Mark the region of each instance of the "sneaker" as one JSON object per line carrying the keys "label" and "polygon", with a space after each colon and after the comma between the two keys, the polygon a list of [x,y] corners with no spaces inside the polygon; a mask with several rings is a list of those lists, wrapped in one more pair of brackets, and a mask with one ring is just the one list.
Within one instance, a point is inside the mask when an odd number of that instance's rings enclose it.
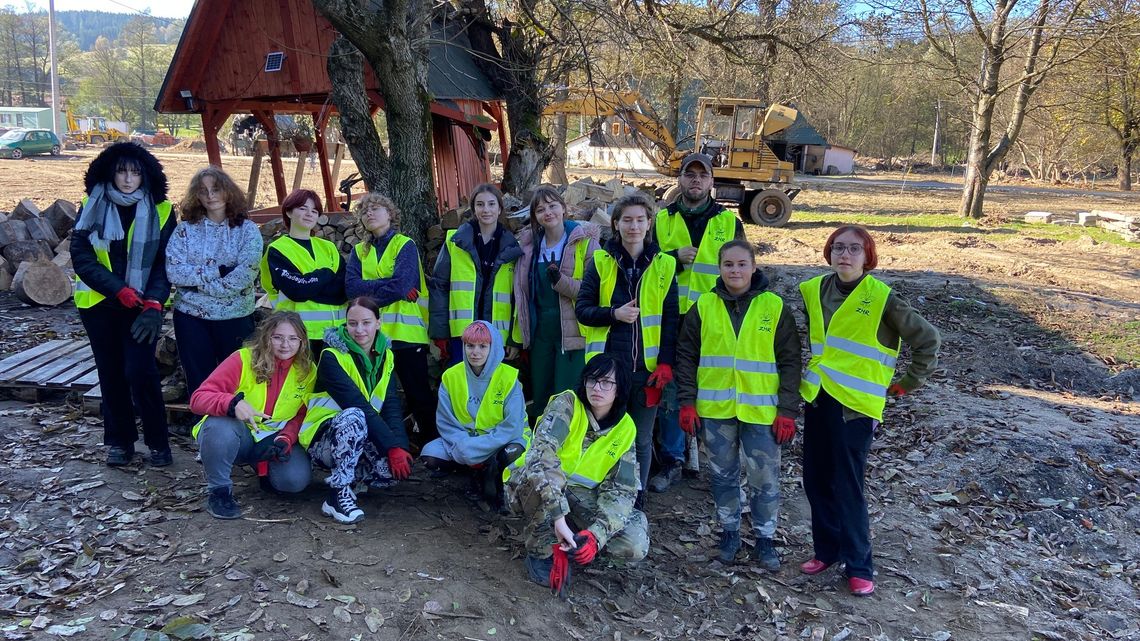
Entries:
{"label": "sneaker", "polygon": [[655,476],[649,482],[649,490],[658,493],[663,493],[680,481],[682,473],[680,462],[672,462],[665,467]]}
{"label": "sneaker", "polygon": [[777,571],[780,567],[780,560],[772,540],[767,538],[757,538],[751,554],[752,560],[759,563],[764,569],[771,571]]}
{"label": "sneaker", "polygon": [[133,448],[125,448],[114,446],[109,448],[106,459],[106,465],[112,467],[120,467],[128,465],[132,462],[135,453]]}
{"label": "sneaker", "polygon": [[550,580],[549,576],[553,565],[553,557],[548,557],[544,559],[527,555],[525,559],[525,563],[530,580],[538,584],[546,587],[550,587]]}
{"label": "sneaker", "polygon": [[816,575],[826,570],[831,564],[820,561],[814,558],[805,562],[800,565],[801,572],[807,575]]}
{"label": "sneaker", "polygon": [[357,505],[355,496],[350,487],[330,488],[330,494],[322,506],[322,513],[341,523],[349,524],[358,522],[364,517],[364,513]]}
{"label": "sneaker", "polygon": [[171,449],[167,448],[163,450],[150,450],[150,465],[154,467],[163,467],[173,465],[173,459]]}
{"label": "sneaker", "polygon": [[873,581],[856,577],[849,577],[848,582],[849,588],[852,594],[856,596],[867,596],[872,594],[875,590],[875,586]]}
{"label": "sneaker", "polygon": [[220,487],[210,490],[207,500],[207,512],[212,516],[219,519],[238,519],[241,515],[241,508],[233,497],[231,487]]}
{"label": "sneaker", "polygon": [[736,556],[741,546],[741,541],[739,531],[722,530],[719,545],[719,555],[718,557],[721,562],[726,564],[733,563]]}

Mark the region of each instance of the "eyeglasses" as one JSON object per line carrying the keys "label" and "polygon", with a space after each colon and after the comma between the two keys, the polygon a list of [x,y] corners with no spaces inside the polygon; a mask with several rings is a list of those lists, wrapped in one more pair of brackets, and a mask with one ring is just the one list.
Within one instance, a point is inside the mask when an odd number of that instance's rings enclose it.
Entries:
{"label": "eyeglasses", "polygon": [[832,245],[832,253],[838,255],[846,253],[853,256],[863,252],[863,245],[859,244],[850,244],[836,243]]}
{"label": "eyeglasses", "polygon": [[685,180],[692,181],[703,181],[711,178],[710,174],[704,173],[685,172],[682,176]]}
{"label": "eyeglasses", "polygon": [[270,340],[274,343],[280,345],[299,345],[301,341],[301,338],[294,336],[287,336],[271,335]]}
{"label": "eyeglasses", "polygon": [[593,379],[589,378],[585,380],[585,388],[594,388],[604,392],[611,391],[616,387],[616,381],[612,379]]}

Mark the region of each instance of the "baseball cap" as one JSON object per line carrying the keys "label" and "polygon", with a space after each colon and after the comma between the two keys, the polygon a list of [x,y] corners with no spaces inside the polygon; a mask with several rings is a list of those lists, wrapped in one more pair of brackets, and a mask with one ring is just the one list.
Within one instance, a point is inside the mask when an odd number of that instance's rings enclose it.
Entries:
{"label": "baseball cap", "polygon": [[679,170],[683,173],[688,166],[693,163],[699,163],[711,174],[713,173],[712,158],[708,155],[703,153],[693,152],[684,157]]}

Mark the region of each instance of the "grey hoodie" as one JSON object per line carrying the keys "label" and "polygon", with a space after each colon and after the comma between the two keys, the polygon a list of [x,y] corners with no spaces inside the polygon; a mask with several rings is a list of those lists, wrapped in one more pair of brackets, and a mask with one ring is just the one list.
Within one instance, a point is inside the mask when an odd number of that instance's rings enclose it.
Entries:
{"label": "grey hoodie", "polygon": [[[440,385],[436,418],[438,430],[441,437],[435,444],[442,445],[451,460],[464,465],[482,464],[508,443],[523,444],[523,432],[527,424],[527,419],[521,386],[517,381],[508,395],[504,404],[504,419],[500,424],[481,434],[475,432],[473,423],[462,424],[452,412],[452,402],[446,388]],[[464,357],[462,363],[465,370],[469,393],[467,401],[467,410],[472,417],[477,416],[480,404],[495,370],[503,360],[504,350],[501,334],[485,321],[475,321],[488,326],[492,340],[487,361],[480,375],[475,375]],[[432,449],[430,444],[424,451]]]}

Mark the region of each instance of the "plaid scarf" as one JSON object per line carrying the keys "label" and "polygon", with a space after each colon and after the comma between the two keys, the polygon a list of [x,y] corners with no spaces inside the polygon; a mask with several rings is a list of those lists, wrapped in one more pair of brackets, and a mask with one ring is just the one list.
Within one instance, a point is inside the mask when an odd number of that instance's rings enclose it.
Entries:
{"label": "plaid scarf", "polygon": [[127,252],[128,261],[125,278],[127,285],[141,292],[145,289],[158,249],[161,230],[155,205],[146,189],[140,189],[125,195],[109,183],[100,183],[94,187],[76,225],[76,229],[90,231],[89,238],[93,247],[98,250],[109,251],[110,242],[124,239],[124,231],[116,207],[134,205],[135,209],[133,228]]}

